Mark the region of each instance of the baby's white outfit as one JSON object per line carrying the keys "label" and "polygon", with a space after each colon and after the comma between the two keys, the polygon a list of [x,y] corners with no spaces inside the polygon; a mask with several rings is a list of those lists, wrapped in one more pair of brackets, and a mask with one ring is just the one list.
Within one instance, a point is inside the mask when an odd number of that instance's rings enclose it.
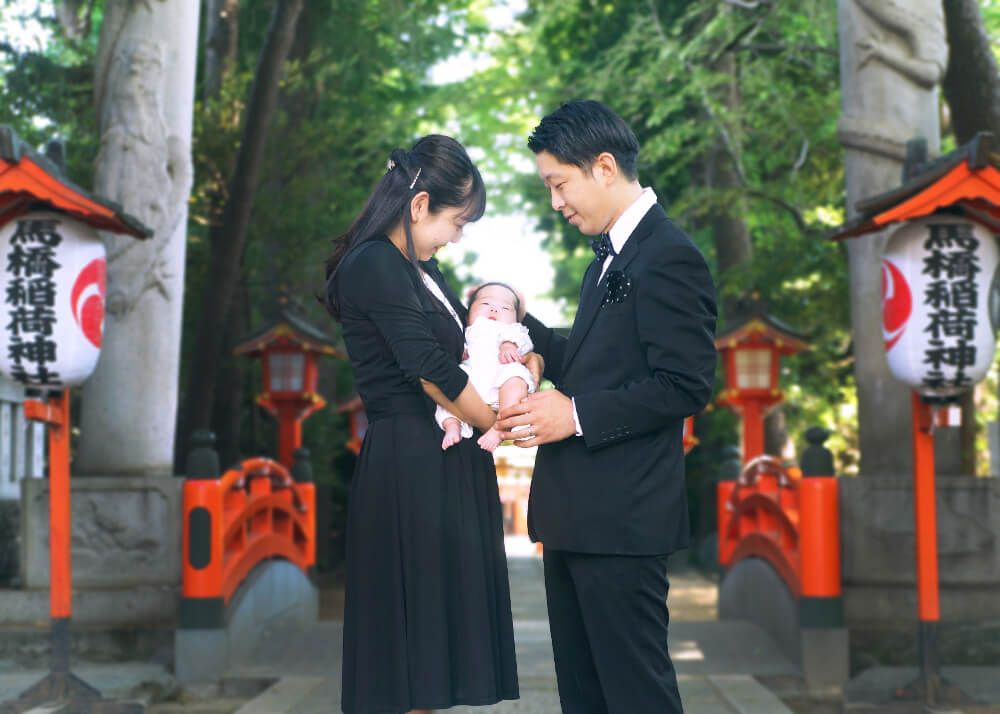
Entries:
{"label": "baby's white outfit", "polygon": [[[459,365],[469,374],[470,382],[486,403],[496,408],[499,400],[499,388],[511,377],[520,377],[527,383],[529,393],[533,393],[537,387],[529,370],[521,363],[502,364],[499,360],[499,346],[504,342],[513,342],[522,356],[531,351],[533,347],[527,327],[520,323],[505,323],[480,317],[464,330],[468,357]],[[454,416],[438,405],[435,415],[438,425],[443,427],[443,421]],[[472,427],[462,421],[461,432],[462,438],[470,438],[473,433]]]}

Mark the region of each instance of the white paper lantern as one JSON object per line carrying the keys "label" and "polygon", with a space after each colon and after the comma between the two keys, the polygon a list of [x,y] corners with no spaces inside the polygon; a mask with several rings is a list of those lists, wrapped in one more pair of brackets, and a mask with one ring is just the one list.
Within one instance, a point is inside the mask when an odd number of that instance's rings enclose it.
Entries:
{"label": "white paper lantern", "polygon": [[980,224],[959,217],[935,216],[903,224],[889,237],[882,263],[882,290],[883,334],[889,367],[894,376],[926,396],[951,397],[962,393],[984,378],[992,362],[995,346],[995,327],[990,313],[991,291],[998,264],[998,249],[995,237]]}
{"label": "white paper lantern", "polygon": [[96,231],[88,225],[57,212],[35,212],[21,216],[0,228],[0,255],[3,261],[0,276],[0,297],[3,301],[0,328],[0,370],[8,377],[25,385],[48,388],[63,388],[81,384],[93,373],[99,357],[104,325],[104,298],[106,290],[106,267],[104,246]]}

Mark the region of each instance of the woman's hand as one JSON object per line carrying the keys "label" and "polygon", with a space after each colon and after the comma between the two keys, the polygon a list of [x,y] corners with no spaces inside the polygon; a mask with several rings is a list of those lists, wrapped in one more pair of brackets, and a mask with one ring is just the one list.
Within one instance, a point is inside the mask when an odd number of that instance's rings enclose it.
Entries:
{"label": "woman's hand", "polygon": [[523,357],[522,361],[534,378],[536,386],[540,384],[544,370],[544,360],[542,356],[535,352],[530,352]]}

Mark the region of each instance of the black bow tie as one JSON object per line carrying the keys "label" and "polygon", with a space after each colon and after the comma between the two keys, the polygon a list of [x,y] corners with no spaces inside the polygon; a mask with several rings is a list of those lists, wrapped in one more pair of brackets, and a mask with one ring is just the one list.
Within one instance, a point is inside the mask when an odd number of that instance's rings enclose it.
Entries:
{"label": "black bow tie", "polygon": [[592,240],[591,246],[598,260],[603,262],[608,256],[617,254],[612,244],[608,234],[604,233],[600,235],[600,237]]}

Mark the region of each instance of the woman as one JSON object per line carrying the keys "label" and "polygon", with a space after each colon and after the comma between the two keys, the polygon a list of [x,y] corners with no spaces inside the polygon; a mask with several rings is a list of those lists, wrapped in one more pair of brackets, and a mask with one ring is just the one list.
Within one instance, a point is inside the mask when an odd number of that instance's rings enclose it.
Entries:
{"label": "woman", "polygon": [[460,240],[464,224],[480,219],[485,209],[485,189],[479,173],[458,141],[433,134],[419,140],[410,151],[393,150],[388,169],[327,263],[327,306],[341,324],[357,387],[370,422],[351,486],[348,512],[342,707],[347,714],[399,714],[460,705],[486,705],[518,696],[508,578],[503,546],[501,513],[493,458],[470,438],[444,452],[434,416],[435,401],[483,432],[495,423],[495,414],[479,397],[458,364],[462,356],[465,310],[445,282],[432,257],[442,246]]}

